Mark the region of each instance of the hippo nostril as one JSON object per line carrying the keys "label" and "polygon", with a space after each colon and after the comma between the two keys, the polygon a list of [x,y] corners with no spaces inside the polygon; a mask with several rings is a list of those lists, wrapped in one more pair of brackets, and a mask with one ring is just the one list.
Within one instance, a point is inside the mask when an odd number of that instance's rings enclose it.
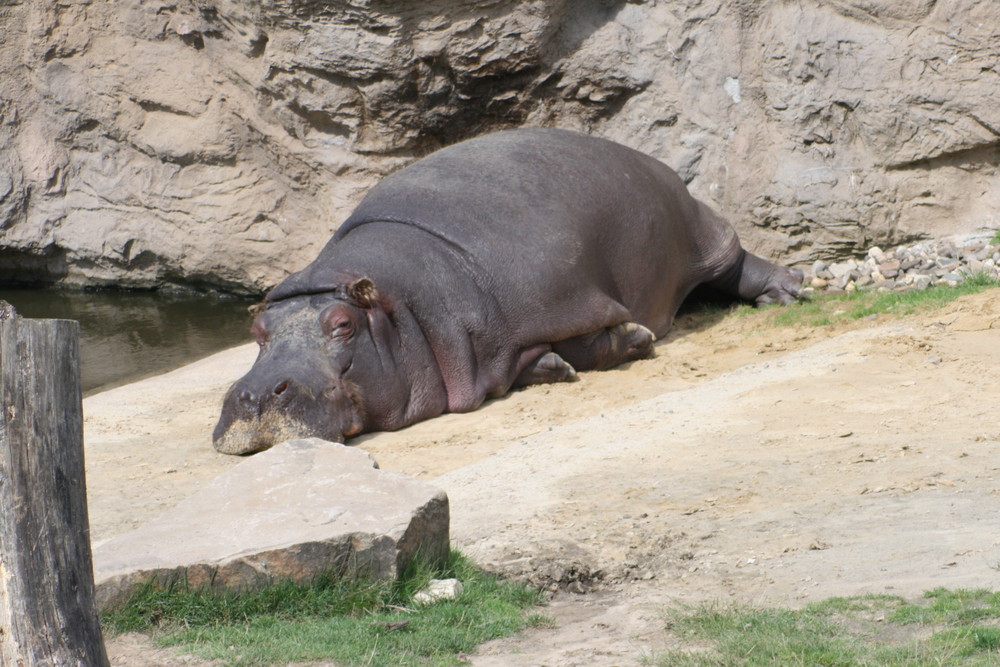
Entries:
{"label": "hippo nostril", "polygon": [[238,414],[245,418],[249,418],[260,414],[261,407],[257,396],[250,388],[243,388],[236,393],[235,398],[235,408]]}
{"label": "hippo nostril", "polygon": [[272,392],[276,395],[281,395],[286,391],[288,387],[288,381],[283,381],[276,386]]}

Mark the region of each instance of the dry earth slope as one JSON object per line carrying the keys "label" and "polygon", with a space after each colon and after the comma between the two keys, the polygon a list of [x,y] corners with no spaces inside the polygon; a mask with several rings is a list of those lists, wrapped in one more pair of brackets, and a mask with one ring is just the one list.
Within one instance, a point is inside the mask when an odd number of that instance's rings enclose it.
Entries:
{"label": "dry earth slope", "polygon": [[[845,327],[764,329],[760,312],[738,317],[688,318],[658,349],[658,357],[615,371],[585,374],[580,383],[519,391],[467,415],[447,415],[398,432],[366,435],[355,444],[372,451],[383,467],[434,481],[452,497],[454,542],[490,568],[559,589],[548,610],[557,626],[485,645],[474,665],[636,665],[642,655],[669,641],[658,614],[669,602],[732,599],[792,605],[825,596],[887,591],[910,596],[936,586],[995,587],[1000,583],[1000,543],[995,520],[1000,494],[1000,429],[994,409],[1000,399],[1000,290],[992,290],[901,321],[881,316]],[[252,350],[242,347],[157,378],[86,399],[88,471],[95,539],[114,534],[161,511],[233,460],[213,453],[207,439],[221,391],[252,359]],[[117,665],[165,664],[173,659],[131,636],[110,641]]]}

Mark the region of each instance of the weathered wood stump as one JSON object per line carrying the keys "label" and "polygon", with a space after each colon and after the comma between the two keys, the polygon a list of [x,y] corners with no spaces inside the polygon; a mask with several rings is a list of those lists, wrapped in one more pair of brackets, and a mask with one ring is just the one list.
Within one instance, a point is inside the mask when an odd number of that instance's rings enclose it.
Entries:
{"label": "weathered wood stump", "polygon": [[79,375],[79,324],[68,320],[27,320],[13,316],[0,319],[0,516],[0,664],[20,667],[108,665],[94,600],[94,588],[84,472],[82,405]]}

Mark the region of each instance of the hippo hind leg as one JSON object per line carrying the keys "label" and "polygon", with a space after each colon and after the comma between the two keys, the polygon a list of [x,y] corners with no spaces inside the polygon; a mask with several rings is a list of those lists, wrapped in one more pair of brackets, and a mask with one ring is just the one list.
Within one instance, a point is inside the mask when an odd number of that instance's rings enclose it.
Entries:
{"label": "hippo hind leg", "polygon": [[777,265],[749,252],[743,251],[737,257],[736,261],[717,278],[708,282],[708,284],[737,295],[745,300],[754,302],[759,305],[776,304],[787,304],[795,302],[799,296],[804,273],[797,269],[792,269]]}
{"label": "hippo hind leg", "polygon": [[575,337],[553,344],[553,350],[579,371],[605,370],[627,362],[652,356],[654,352],[655,335],[646,327],[634,322],[626,322]]}

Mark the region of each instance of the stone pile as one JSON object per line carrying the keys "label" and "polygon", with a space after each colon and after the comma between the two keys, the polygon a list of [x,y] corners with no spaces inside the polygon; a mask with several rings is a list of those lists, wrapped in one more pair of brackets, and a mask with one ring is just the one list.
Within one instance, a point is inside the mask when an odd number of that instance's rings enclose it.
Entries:
{"label": "stone pile", "polygon": [[908,246],[901,246],[888,250],[872,247],[863,259],[848,259],[843,261],[825,262],[818,259],[806,273],[804,286],[815,291],[832,292],[847,292],[863,289],[886,291],[913,289],[922,290],[938,283],[956,287],[971,276],[983,275],[1000,280],[1000,240],[997,235],[978,234],[973,236],[955,237],[924,241]]}

